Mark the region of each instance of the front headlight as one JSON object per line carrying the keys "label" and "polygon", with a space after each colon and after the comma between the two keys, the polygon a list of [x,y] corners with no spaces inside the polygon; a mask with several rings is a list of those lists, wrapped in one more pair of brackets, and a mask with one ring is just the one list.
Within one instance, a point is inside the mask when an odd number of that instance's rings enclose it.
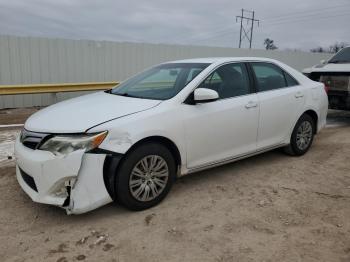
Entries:
{"label": "front headlight", "polygon": [[98,147],[103,141],[107,135],[107,131],[96,134],[71,135],[60,135],[54,136],[42,144],[38,149],[51,152],[56,155],[65,155],[77,150],[85,150],[85,152],[89,151]]}

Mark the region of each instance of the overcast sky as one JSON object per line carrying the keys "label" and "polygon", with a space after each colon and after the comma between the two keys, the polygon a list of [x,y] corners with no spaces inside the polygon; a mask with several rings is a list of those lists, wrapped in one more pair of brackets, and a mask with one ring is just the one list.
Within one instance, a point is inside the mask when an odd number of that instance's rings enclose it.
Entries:
{"label": "overcast sky", "polygon": [[239,23],[236,23],[235,15],[240,15],[241,8],[255,10],[257,19],[261,19],[259,27],[255,24],[253,39],[253,48],[263,48],[263,40],[268,37],[274,40],[276,45],[281,49],[299,49],[308,50],[313,47],[330,45],[337,41],[350,43],[350,0],[263,0],[156,0],[150,1],[122,0],[10,0],[0,0],[0,34],[13,35],[51,37],[75,39],[87,39],[160,43],[237,47],[239,38]]}

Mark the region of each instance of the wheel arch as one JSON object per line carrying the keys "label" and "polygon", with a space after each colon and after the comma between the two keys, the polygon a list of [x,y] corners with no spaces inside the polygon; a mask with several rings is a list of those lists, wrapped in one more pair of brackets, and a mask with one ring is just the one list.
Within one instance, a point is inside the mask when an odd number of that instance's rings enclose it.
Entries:
{"label": "wheel arch", "polygon": [[150,137],[146,137],[138,141],[131,146],[125,154],[126,155],[133,150],[134,150],[139,146],[142,144],[152,142],[158,143],[163,145],[167,147],[173,155],[176,162],[176,166],[178,167],[182,165],[182,160],[180,152],[176,144],[170,139],[166,137],[162,136],[148,136]]}
{"label": "wheel arch", "polygon": [[284,148],[285,153],[292,156],[299,156],[305,154],[311,145],[312,141],[311,139],[310,146],[309,144],[305,151],[301,151],[306,149],[296,149],[295,150],[295,146],[293,146],[292,141],[293,137],[293,133],[295,129],[297,124],[302,117],[305,116],[311,117],[311,118],[314,122],[315,125],[314,132],[313,136],[314,135],[317,133],[317,129],[318,121],[319,120],[318,115],[315,110],[311,109],[308,109],[301,114],[294,124],[294,125],[290,134],[289,142]]}
{"label": "wheel arch", "polygon": [[176,172],[179,173],[182,163],[181,153],[180,152],[177,145],[170,139],[163,136],[150,136],[139,140],[130,147],[125,154],[121,154],[117,153],[108,154],[105,159],[103,169],[103,177],[106,188],[112,199],[116,199],[116,189],[114,188],[116,176],[113,174],[118,174],[118,170],[120,163],[124,160],[127,155],[138,147],[143,144],[152,142],[161,144],[167,147],[171,153],[174,157],[175,163],[177,168]]}
{"label": "wheel arch", "polygon": [[317,129],[318,125],[318,115],[315,110],[311,109],[306,110],[302,115],[305,114],[309,115],[314,121],[315,126],[315,130],[314,131],[316,135],[318,129],[318,127]]}
{"label": "wheel arch", "polygon": [[294,121],[290,127],[289,135],[288,136],[285,141],[286,144],[289,144],[290,138],[295,127],[298,121],[302,115],[306,114],[310,116],[315,122],[315,133],[313,134],[317,134],[318,130],[318,125],[319,117],[316,110],[312,109],[313,108],[308,108],[299,115]]}

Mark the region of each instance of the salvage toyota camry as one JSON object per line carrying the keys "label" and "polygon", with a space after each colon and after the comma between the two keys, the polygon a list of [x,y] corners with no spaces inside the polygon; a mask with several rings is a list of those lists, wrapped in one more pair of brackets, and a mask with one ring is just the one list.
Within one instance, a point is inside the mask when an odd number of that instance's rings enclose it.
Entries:
{"label": "salvage toyota camry", "polygon": [[299,156],[307,152],[313,141],[314,136],[325,124],[328,105],[326,93],[322,83],[312,81],[297,71],[278,61],[261,58],[207,58],[169,62],[151,68],[127,80],[111,90],[90,94],[55,104],[36,113],[29,118],[15,144],[16,173],[19,184],[33,201],[63,207],[69,215],[83,213],[114,201],[132,210],[142,210],[158,204],[168,193],[176,177],[248,157],[263,152],[281,147],[289,154]]}

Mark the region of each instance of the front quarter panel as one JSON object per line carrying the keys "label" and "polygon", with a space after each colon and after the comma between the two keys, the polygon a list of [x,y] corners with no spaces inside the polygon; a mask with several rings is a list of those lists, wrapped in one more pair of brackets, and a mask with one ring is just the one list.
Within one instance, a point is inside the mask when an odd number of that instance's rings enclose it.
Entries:
{"label": "front quarter panel", "polygon": [[88,132],[96,132],[108,130],[108,135],[99,147],[99,148],[117,153],[124,154],[135,144],[141,140],[147,138],[157,136],[166,138],[172,141],[178,147],[182,161],[182,165],[184,165],[186,160],[184,140],[184,130],[183,126],[181,106],[176,106],[177,103],[169,101],[165,101],[155,108],[132,115],[126,116],[106,123],[93,128]]}

